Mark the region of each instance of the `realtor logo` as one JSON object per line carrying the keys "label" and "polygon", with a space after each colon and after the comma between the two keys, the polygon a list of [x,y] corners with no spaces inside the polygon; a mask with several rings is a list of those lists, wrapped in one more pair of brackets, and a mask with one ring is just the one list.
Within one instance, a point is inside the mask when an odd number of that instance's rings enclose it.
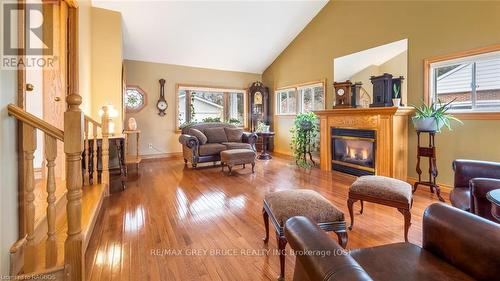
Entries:
{"label": "realtor logo", "polygon": [[[1,34],[2,38],[1,69],[17,69],[20,67],[38,69],[47,67],[52,68],[57,58],[54,54],[54,44],[53,13],[54,5],[49,3],[25,3],[9,2],[7,3],[2,3],[1,20],[2,21]],[[20,23],[24,23],[24,38],[18,38],[23,32],[19,31]]]}
{"label": "realtor logo", "polygon": [[[24,49],[26,56],[49,56],[53,55],[53,10],[52,5],[48,4],[25,3],[21,5],[17,3],[3,3],[3,56],[16,56]],[[25,30],[24,47],[20,44],[18,28],[18,24],[24,18]]]}

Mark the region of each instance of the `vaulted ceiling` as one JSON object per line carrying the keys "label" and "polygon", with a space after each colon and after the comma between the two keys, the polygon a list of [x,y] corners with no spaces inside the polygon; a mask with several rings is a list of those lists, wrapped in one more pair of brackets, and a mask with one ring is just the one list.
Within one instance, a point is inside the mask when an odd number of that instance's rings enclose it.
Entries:
{"label": "vaulted ceiling", "polygon": [[93,0],[93,6],[121,12],[123,24],[123,42],[125,59],[146,61],[225,70],[259,73],[263,72],[314,17],[328,1],[324,0],[304,1],[132,1],[108,0],[104,1]]}

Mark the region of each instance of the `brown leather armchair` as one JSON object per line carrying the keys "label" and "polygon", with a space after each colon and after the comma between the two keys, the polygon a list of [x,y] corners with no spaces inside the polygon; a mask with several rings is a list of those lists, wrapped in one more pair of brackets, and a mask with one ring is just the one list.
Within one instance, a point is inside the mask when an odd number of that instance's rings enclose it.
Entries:
{"label": "brown leather armchair", "polygon": [[455,173],[454,180],[454,188],[450,193],[450,201],[453,206],[489,219],[495,221],[491,214],[491,204],[486,198],[486,193],[495,189],[500,189],[500,163],[492,162],[459,159],[453,162],[453,169]]}
{"label": "brown leather armchair", "polygon": [[480,217],[442,203],[434,203],[426,209],[423,216],[423,228],[422,247],[409,243],[398,243],[368,248],[354,250],[349,253],[345,252],[337,243],[314,223],[305,217],[293,217],[286,222],[285,235],[296,256],[293,281],[334,280],[386,280],[498,280],[500,273],[500,225]]}

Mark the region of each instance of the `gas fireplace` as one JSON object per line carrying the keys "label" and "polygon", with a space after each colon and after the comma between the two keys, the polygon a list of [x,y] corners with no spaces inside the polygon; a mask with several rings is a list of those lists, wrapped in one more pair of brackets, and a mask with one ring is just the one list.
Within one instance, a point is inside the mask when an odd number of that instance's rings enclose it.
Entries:
{"label": "gas fireplace", "polygon": [[357,176],[368,175],[375,175],[375,170],[376,133],[375,130],[350,129],[338,128],[331,128],[332,162],[332,170],[333,170]]}

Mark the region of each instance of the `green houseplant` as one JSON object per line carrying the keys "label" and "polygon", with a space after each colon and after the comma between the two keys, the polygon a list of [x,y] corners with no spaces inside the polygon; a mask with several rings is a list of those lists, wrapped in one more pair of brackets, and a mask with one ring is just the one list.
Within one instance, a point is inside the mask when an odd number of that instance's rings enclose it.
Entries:
{"label": "green houseplant", "polygon": [[451,121],[455,121],[461,124],[463,123],[457,118],[448,113],[447,112],[451,103],[455,101],[455,99],[446,103],[442,103],[438,98],[438,102],[433,102],[430,106],[424,103],[418,107],[413,105],[416,111],[415,115],[412,118],[413,123],[416,130],[421,131],[433,131],[440,132],[442,127],[445,126],[450,130],[452,130],[451,125]]}
{"label": "green houseplant", "polygon": [[399,86],[396,84],[393,85],[393,89],[394,95],[392,100],[393,102],[393,106],[399,107],[401,104],[401,98],[400,94],[401,90],[401,86]]}
{"label": "green houseplant", "polygon": [[[307,113],[302,113],[297,115],[294,121],[294,123],[290,131],[292,134],[291,142],[290,144],[293,151],[294,156],[296,164],[300,167],[306,168],[310,168],[315,164],[312,158],[311,152],[317,148],[317,137],[319,132],[318,119],[316,115],[312,111]],[[311,163],[308,162],[306,156],[309,155],[310,161]]]}

